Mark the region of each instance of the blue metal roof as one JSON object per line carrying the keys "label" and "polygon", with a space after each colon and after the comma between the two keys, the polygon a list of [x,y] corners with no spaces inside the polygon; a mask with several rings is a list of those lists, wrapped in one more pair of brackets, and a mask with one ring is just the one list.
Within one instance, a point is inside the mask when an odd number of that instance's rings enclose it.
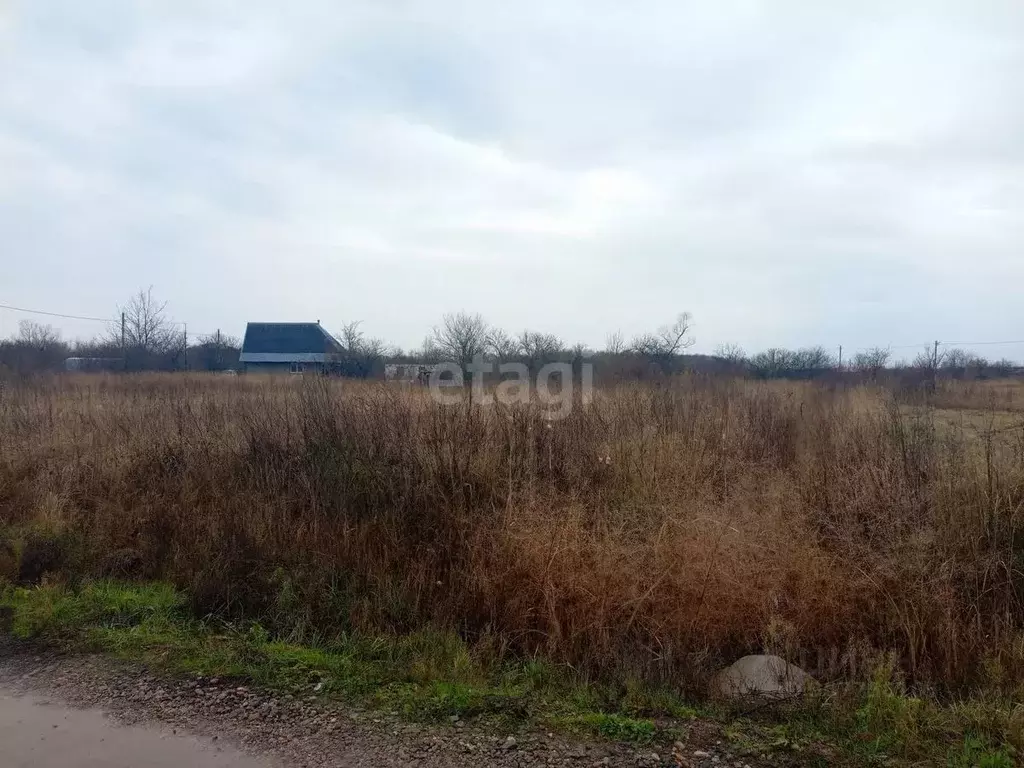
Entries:
{"label": "blue metal roof", "polygon": [[247,326],[241,352],[243,363],[246,355],[304,355],[315,354],[322,355],[340,352],[342,345],[317,323],[273,323],[251,322]]}

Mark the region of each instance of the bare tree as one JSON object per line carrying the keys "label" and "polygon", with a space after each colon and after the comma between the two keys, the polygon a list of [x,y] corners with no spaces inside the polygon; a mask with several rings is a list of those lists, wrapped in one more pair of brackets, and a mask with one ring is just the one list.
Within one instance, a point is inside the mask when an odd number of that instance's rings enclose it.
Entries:
{"label": "bare tree", "polygon": [[633,339],[631,346],[631,351],[648,359],[664,372],[669,372],[675,367],[676,357],[696,342],[689,334],[692,319],[688,311],[679,314],[674,322],[670,325],[663,326],[653,333],[644,334]]}
{"label": "bare tree", "polygon": [[1018,363],[1007,358],[1002,358],[993,362],[989,366],[993,375],[999,377],[1009,376],[1019,367]]}
{"label": "bare tree", "polygon": [[[140,290],[123,305],[118,307],[118,316],[114,321],[109,332],[109,343],[119,347],[123,345],[127,351],[135,353],[136,357],[151,358],[176,352],[184,347],[184,334],[176,329],[176,324],[169,320],[166,314],[167,303],[154,299],[151,287],[144,291]],[[142,360],[136,360],[136,365]]]}
{"label": "bare tree", "polygon": [[928,346],[914,358],[912,365],[914,367],[927,371],[936,372],[945,360],[946,353],[938,349],[938,346]]}
{"label": "bare tree", "polygon": [[60,332],[49,325],[44,325],[31,320],[21,320],[19,325],[18,343],[32,347],[42,349],[61,344],[61,337]]}
{"label": "bare tree", "polygon": [[10,340],[0,340],[0,369],[7,368],[17,371],[32,372],[59,368],[68,354],[69,348],[61,339],[60,333],[51,326],[41,324],[30,320],[20,321],[18,335]]}
{"label": "bare tree", "polygon": [[650,333],[639,336],[634,339],[632,345],[633,351],[657,359],[667,359],[675,356],[693,345],[696,341],[688,335],[692,324],[692,316],[687,311],[679,314],[674,322],[670,325],[663,326],[654,333]]}
{"label": "bare tree", "polygon": [[926,386],[933,392],[936,388],[939,370],[945,358],[945,352],[940,351],[938,342],[933,346],[926,346],[914,359],[912,363],[912,367],[917,369],[924,374]]}
{"label": "bare tree", "polygon": [[513,360],[519,356],[522,352],[522,348],[521,341],[511,336],[503,330],[498,328],[491,328],[487,336],[486,341],[487,351],[491,354],[498,360],[503,362]]}
{"label": "bare tree", "polygon": [[794,352],[780,348],[770,348],[752,356],[749,362],[752,373],[761,378],[773,378],[790,375],[796,367],[796,357]]}
{"label": "bare tree", "polygon": [[531,372],[535,373],[547,363],[555,361],[565,348],[563,343],[556,335],[527,330],[522,333],[519,338],[520,347]]}
{"label": "bare tree", "polygon": [[582,342],[578,342],[570,347],[568,350],[571,356],[571,361],[573,368],[573,376],[582,376],[583,365],[586,360],[594,356],[594,351],[589,348]]}
{"label": "bare tree", "polygon": [[876,347],[858,352],[854,355],[852,363],[853,369],[861,373],[869,375],[874,380],[881,371],[885,369],[889,362],[891,357],[891,350],[883,347]]}
{"label": "bare tree", "polygon": [[444,354],[441,350],[435,343],[432,333],[425,338],[420,349],[416,355],[422,362],[433,364],[444,361]]}
{"label": "bare tree", "polygon": [[374,337],[366,337],[361,328],[362,321],[353,321],[343,325],[337,337],[343,350],[332,364],[332,369],[341,375],[365,378],[374,374],[380,367],[389,352],[387,345],[382,339]]}
{"label": "bare tree", "polygon": [[465,369],[475,356],[481,355],[486,351],[489,328],[481,315],[461,312],[444,315],[441,325],[434,328],[425,345],[425,352],[453,362]]}
{"label": "bare tree", "polygon": [[940,364],[941,368],[948,371],[962,371],[970,367],[972,360],[972,355],[968,351],[958,348],[954,348],[946,351]]}
{"label": "bare tree", "polygon": [[207,345],[211,347],[215,347],[227,349],[240,349],[241,343],[238,337],[226,334],[219,333],[219,331],[211,334],[199,336],[197,342],[200,345]]}
{"label": "bare tree", "polygon": [[222,371],[233,367],[237,364],[241,346],[241,341],[237,337],[222,334],[218,330],[216,333],[200,336],[196,347],[190,358],[190,364],[199,370]]}
{"label": "bare tree", "polygon": [[804,375],[809,375],[837,367],[837,361],[831,352],[820,346],[801,348],[794,353],[795,370]]}
{"label": "bare tree", "polygon": [[735,344],[727,343],[717,346],[714,352],[714,355],[734,365],[741,365],[745,363],[747,358],[743,348]]}
{"label": "bare tree", "polygon": [[795,350],[772,348],[756,354],[749,359],[749,368],[754,375],[763,378],[811,378],[837,367],[837,359],[827,350],[819,345]]}
{"label": "bare tree", "polygon": [[958,378],[963,376],[976,377],[982,374],[989,366],[989,360],[969,351],[954,347],[946,352],[940,366],[942,370]]}
{"label": "bare tree", "polygon": [[353,321],[343,325],[337,337],[343,347],[347,350],[359,350],[362,346],[365,339],[360,327],[363,321]]}
{"label": "bare tree", "polygon": [[627,347],[625,339],[621,331],[618,330],[613,333],[609,334],[606,340],[605,347],[605,351],[611,355],[619,355],[627,351]]}

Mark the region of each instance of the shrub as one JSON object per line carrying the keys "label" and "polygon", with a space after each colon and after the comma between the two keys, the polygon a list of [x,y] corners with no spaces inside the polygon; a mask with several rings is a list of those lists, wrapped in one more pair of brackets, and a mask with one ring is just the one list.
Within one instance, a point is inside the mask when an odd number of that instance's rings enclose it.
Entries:
{"label": "shrub", "polygon": [[[700,693],[716,667],[770,644],[824,679],[869,677],[879,653],[890,652],[907,684],[958,693],[984,684],[987,666],[996,659],[1008,691],[1024,681],[1024,662],[1015,641],[1024,631],[1024,517],[1024,434],[1014,420],[1015,397],[1000,389],[998,410],[989,396],[997,383],[945,382],[935,395],[863,386],[844,389],[806,382],[750,382],[690,376],[602,389],[590,408],[549,423],[538,406],[439,406],[423,392],[374,383],[236,377],[148,375],[53,378],[11,385],[0,402],[0,524],[63,532],[26,541],[18,576],[36,582],[48,571],[163,578],[189,593],[198,611],[257,618],[271,633],[299,639],[356,631],[408,633],[427,629],[461,637],[474,652],[542,658],[611,681],[634,680]],[[971,421],[978,407],[989,408],[985,421]]]}

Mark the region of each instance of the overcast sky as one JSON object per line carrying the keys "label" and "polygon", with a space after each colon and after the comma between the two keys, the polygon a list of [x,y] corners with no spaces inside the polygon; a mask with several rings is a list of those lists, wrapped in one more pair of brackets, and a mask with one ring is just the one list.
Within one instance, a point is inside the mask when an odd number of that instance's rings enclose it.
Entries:
{"label": "overcast sky", "polygon": [[[692,311],[699,351],[732,341],[752,351],[770,346],[923,344],[927,340],[1024,340],[1024,2],[911,2],[500,0],[0,0],[0,303],[105,318],[134,290],[148,285],[193,332],[242,333],[246,320],[317,320],[330,329],[358,318],[370,334],[415,347],[445,311],[466,309],[510,330],[541,329],[598,347],[617,328],[629,337]],[[91,335],[99,324],[49,319],[69,336]],[[10,335],[25,316],[0,309],[0,335]],[[1024,357],[1024,345],[986,348],[986,355]]]}

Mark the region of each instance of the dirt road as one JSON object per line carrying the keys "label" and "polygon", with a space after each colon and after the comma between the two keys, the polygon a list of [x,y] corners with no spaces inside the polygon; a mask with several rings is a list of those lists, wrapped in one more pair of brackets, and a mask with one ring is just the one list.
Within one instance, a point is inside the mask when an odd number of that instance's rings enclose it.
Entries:
{"label": "dirt road", "polygon": [[199,768],[268,768],[272,763],[250,758],[231,748],[226,749],[209,740],[176,735],[166,728],[118,726],[100,711],[74,709],[55,702],[47,697],[20,694],[12,690],[0,688],[0,746],[6,768],[179,768],[184,765]]}
{"label": "dirt road", "polygon": [[53,655],[24,646],[13,650],[0,641],[0,754],[4,768],[168,768],[188,765],[203,768],[361,768],[414,765],[423,768],[520,768],[531,765],[576,768],[682,766],[686,768],[749,768],[763,763],[731,753],[715,733],[694,727],[682,753],[669,747],[655,748],[579,740],[556,734],[534,731],[503,732],[482,723],[457,721],[435,726],[403,722],[395,713],[367,713],[309,696],[280,696],[216,679],[167,678],[102,657]]}

